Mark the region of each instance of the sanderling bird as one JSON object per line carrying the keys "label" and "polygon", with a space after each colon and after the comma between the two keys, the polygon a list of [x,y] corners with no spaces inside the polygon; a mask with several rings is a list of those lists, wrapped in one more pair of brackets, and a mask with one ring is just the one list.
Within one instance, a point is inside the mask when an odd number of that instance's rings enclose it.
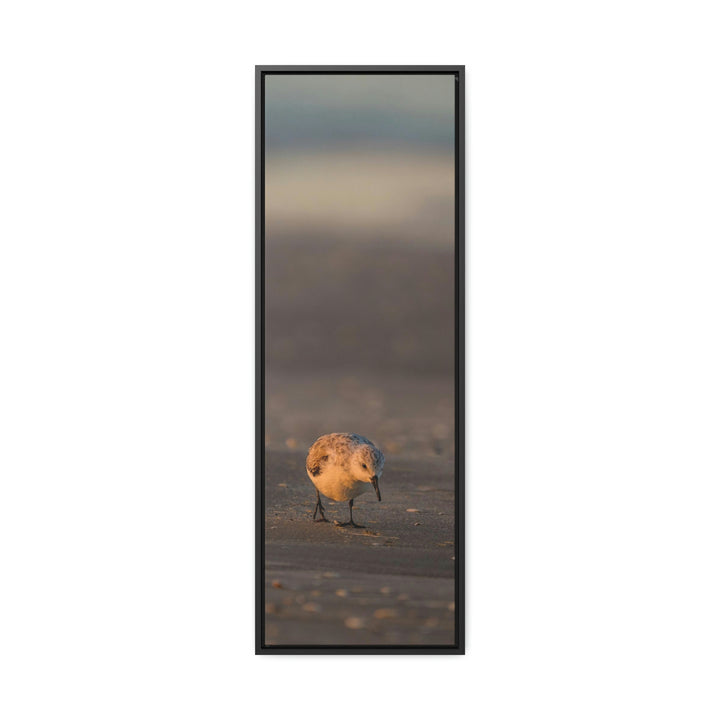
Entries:
{"label": "sanderling bird", "polygon": [[327,521],[321,501],[320,493],[335,501],[349,501],[350,518],[349,522],[335,524],[344,526],[363,527],[353,522],[353,499],[373,487],[379,502],[381,499],[378,482],[382,474],[384,463],[383,453],[369,440],[356,434],[348,433],[331,433],[319,437],[310,448],[306,461],[306,470],[316,489],[317,501],[313,515],[314,521],[319,510],[320,517],[316,522]]}

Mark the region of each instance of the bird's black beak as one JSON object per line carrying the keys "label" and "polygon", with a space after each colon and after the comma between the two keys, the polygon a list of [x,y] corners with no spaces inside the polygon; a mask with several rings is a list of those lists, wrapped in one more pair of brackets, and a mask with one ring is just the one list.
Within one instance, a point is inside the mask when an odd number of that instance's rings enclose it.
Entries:
{"label": "bird's black beak", "polygon": [[373,476],[370,480],[375,491],[379,502],[380,500],[381,502],[381,497],[378,485],[378,480],[377,476]]}

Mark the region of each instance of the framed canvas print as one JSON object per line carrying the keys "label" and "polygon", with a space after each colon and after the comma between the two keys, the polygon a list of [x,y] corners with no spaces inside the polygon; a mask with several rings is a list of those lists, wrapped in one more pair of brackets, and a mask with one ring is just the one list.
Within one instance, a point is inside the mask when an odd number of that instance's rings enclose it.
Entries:
{"label": "framed canvas print", "polygon": [[463,249],[464,245],[464,68],[460,66],[261,66],[256,68],[257,424],[257,610],[256,653],[464,653]]}

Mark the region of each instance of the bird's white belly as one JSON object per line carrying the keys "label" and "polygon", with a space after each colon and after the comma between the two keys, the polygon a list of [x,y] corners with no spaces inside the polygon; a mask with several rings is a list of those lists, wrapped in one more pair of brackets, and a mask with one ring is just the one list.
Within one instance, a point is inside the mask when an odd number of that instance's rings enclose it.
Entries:
{"label": "bird's white belly", "polygon": [[316,487],[322,494],[331,499],[337,501],[347,501],[367,491],[372,487],[371,483],[361,481],[356,479],[345,471],[337,468],[328,467],[319,475],[314,477],[308,473],[310,478]]}

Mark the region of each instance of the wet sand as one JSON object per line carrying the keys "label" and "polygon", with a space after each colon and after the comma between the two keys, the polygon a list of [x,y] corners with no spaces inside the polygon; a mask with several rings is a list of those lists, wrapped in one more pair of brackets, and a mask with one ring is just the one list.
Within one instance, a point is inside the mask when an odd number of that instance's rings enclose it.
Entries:
{"label": "wet sand", "polygon": [[[267,645],[453,645],[455,624],[454,469],[454,259],[451,233],[431,244],[408,237],[331,237],[309,232],[283,236],[270,229],[266,235],[265,514],[265,624]],[[365,530],[311,522],[317,495],[303,467],[307,449],[318,436],[330,432],[354,432],[370,438],[387,456],[379,503],[372,492],[355,499],[354,518]],[[348,504],[325,501],[327,518],[343,521],[349,518]]]}
{"label": "wet sand", "polygon": [[433,373],[452,378],[454,365],[454,254],[451,236],[436,245],[424,246],[405,240],[387,238],[371,241],[330,238],[322,240],[300,236],[289,238],[269,234],[266,238],[266,360],[267,368],[282,369],[291,373],[306,370],[335,372],[362,369],[379,377],[389,371],[405,375]]}
{"label": "wet sand", "polygon": [[316,493],[304,470],[304,452],[277,450],[266,453],[266,475],[265,612],[267,645],[325,644],[396,645],[452,645],[454,641],[455,604],[454,491],[454,463],[449,457],[388,456],[381,485],[382,503],[370,492],[355,499],[354,520],[366,528],[338,527],[331,522],[348,520],[348,504],[323,500],[330,523],[312,522]]}
{"label": "wet sand", "polygon": [[304,371],[291,372],[269,369],[266,376],[266,405],[265,446],[267,450],[306,449],[321,435],[330,432],[355,432],[369,438],[381,448],[386,455],[414,456],[419,459],[437,457],[452,458],[454,450],[454,392],[452,376],[433,374],[403,374],[399,372],[371,373],[350,370],[330,372]]}

